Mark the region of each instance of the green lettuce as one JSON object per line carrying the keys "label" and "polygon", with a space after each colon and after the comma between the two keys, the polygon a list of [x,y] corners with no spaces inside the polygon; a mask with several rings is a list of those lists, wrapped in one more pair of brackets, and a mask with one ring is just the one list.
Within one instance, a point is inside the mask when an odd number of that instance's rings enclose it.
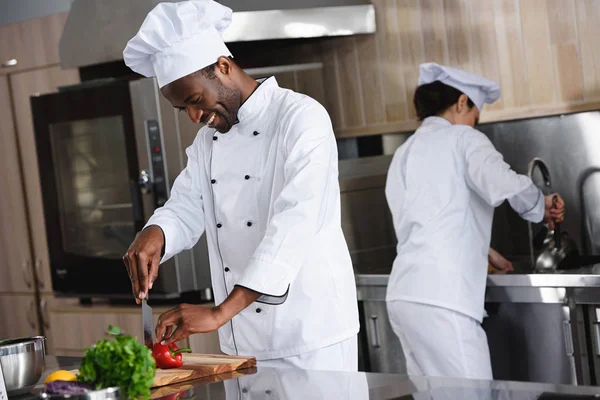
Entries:
{"label": "green lettuce", "polygon": [[97,389],[103,389],[109,387],[120,387],[122,398],[130,399],[149,398],[155,374],[156,366],[151,350],[129,335],[121,334],[120,328],[109,326],[108,333],[108,338],[100,340],[94,345],[86,349],[81,364],[77,378],[78,381],[93,385]]}

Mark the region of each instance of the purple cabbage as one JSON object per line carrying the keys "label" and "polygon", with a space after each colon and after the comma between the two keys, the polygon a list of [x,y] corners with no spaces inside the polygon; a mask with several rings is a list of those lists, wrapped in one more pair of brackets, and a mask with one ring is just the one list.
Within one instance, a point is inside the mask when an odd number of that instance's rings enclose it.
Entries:
{"label": "purple cabbage", "polygon": [[70,381],[65,381],[55,380],[57,381],[48,382],[45,386],[45,391],[50,394],[54,394],[61,395],[69,394],[73,395],[80,394],[84,394],[88,392],[93,390],[93,386],[85,383]]}

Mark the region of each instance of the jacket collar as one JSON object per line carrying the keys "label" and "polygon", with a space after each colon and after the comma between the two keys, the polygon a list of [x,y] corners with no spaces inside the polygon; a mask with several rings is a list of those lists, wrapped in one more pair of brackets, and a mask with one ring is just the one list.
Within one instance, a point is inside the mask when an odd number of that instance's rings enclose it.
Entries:
{"label": "jacket collar", "polygon": [[436,116],[432,116],[430,117],[429,117],[424,120],[423,121],[421,126],[441,125],[446,126],[451,126],[452,124],[451,122],[446,119],[442,117]]}
{"label": "jacket collar", "polygon": [[268,78],[257,80],[259,82],[259,86],[255,90],[246,100],[241,106],[237,113],[238,121],[243,124],[251,119],[268,105],[272,90],[279,87],[274,76]]}

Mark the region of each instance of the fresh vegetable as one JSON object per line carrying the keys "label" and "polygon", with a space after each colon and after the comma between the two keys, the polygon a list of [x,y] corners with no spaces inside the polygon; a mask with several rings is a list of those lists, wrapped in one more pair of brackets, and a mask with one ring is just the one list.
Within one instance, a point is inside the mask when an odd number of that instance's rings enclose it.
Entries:
{"label": "fresh vegetable", "polygon": [[57,370],[52,373],[45,379],[44,383],[47,383],[55,381],[76,381],[76,376],[72,372],[64,370]]}
{"label": "fresh vegetable", "polygon": [[151,350],[129,335],[122,334],[118,327],[109,326],[107,339],[102,339],[92,346],[86,349],[79,370],[78,381],[91,384],[97,389],[102,389],[116,386],[120,387],[122,397],[130,399],[148,398],[155,374],[156,366]]}
{"label": "fresh vegetable", "polygon": [[155,343],[153,346],[152,354],[156,362],[157,367],[163,369],[175,368],[180,367],[183,365],[182,353],[191,353],[191,349],[188,348],[180,349],[174,344],[168,345],[163,345],[159,343]]}
{"label": "fresh vegetable", "polygon": [[83,394],[93,390],[93,388],[91,385],[79,382],[57,380],[50,382],[45,384],[45,392],[51,394],[65,395],[66,394],[74,395],[79,394]]}

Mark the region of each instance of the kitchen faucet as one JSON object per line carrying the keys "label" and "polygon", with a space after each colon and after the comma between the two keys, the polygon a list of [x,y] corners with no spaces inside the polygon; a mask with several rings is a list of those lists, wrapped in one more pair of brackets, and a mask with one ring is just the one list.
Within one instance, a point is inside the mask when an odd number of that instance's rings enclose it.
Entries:
{"label": "kitchen faucet", "polygon": [[[532,179],[534,171],[539,168],[544,182],[544,186],[547,188],[551,188],[551,182],[549,170],[545,162],[540,158],[536,157],[531,160],[528,169],[528,177]],[[533,242],[533,227],[532,223],[528,220],[528,232],[529,242],[530,258],[532,270],[535,266],[535,258]]]}

